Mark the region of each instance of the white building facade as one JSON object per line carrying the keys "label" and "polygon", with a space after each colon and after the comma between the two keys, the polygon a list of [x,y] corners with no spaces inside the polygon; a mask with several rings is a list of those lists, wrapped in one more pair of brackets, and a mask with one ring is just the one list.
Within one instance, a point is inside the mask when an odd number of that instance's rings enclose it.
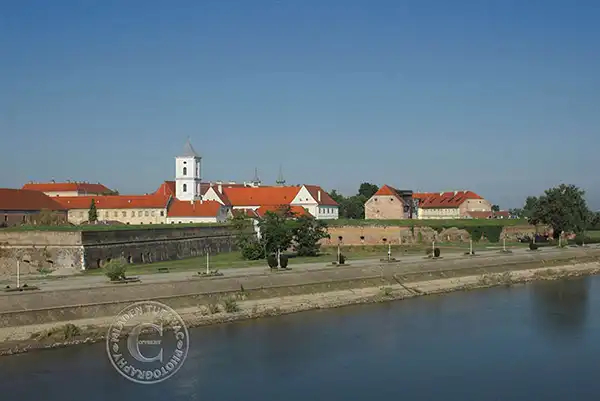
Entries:
{"label": "white building facade", "polygon": [[176,171],[175,176],[176,188],[175,195],[177,199],[186,201],[201,200],[201,158],[196,152],[188,139],[185,145],[182,155],[176,157]]}

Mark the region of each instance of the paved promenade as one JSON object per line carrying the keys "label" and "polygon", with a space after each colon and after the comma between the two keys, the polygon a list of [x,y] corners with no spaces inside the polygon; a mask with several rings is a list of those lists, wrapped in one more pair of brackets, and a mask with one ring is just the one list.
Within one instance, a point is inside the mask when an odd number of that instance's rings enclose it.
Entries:
{"label": "paved promenade", "polygon": [[[71,277],[47,279],[27,277],[21,282],[39,286],[42,291],[49,291],[73,289],[79,289],[109,285],[107,279],[104,275],[80,275]],[[143,283],[164,283],[189,280],[197,273],[193,270],[164,273],[153,273],[138,275]],[[235,277],[270,274],[270,270],[266,267],[258,266],[225,269],[219,269],[226,277]],[[321,261],[317,263],[294,264],[290,266],[293,272],[302,272],[326,269],[335,269],[340,268]],[[407,273],[415,270],[414,263],[427,261],[424,255],[412,255],[410,256],[396,256],[399,262],[394,266],[401,267],[403,263],[413,263],[411,267],[407,266]],[[382,265],[379,258],[369,258],[371,259],[348,260],[349,267],[362,267]],[[455,253],[446,253],[442,255],[442,260],[454,260],[472,258],[460,252]],[[478,258],[497,257],[500,249],[477,251]],[[543,248],[539,252],[550,255],[562,253],[564,249],[556,248]],[[513,255],[524,255],[530,253],[527,248],[512,249]],[[199,262],[198,271],[203,271],[205,267]],[[589,248],[599,248],[600,245],[594,245]]]}

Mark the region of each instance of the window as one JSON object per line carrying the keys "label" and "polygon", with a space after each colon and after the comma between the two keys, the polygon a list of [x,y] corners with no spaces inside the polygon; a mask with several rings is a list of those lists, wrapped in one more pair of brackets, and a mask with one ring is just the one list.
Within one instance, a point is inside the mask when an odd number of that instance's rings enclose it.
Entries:
{"label": "window", "polygon": [[394,201],[394,198],[390,198],[390,201]]}
{"label": "window", "polygon": [[8,217],[5,213],[4,217],[4,221],[7,222],[8,221]]}
{"label": "window", "polygon": [[183,167],[183,174],[184,176],[187,175],[187,167]]}
{"label": "window", "polygon": [[142,211],[138,211],[138,217],[142,217]]}
{"label": "window", "polygon": [[161,211],[160,214],[161,217],[164,217],[164,211]]}
{"label": "window", "polygon": [[187,184],[183,184],[183,192],[187,192]]}
{"label": "window", "polygon": [[154,217],[155,216],[155,212],[153,209],[151,212],[151,216]]}
{"label": "window", "polygon": [[126,217],[127,214],[126,211],[123,211],[122,214],[123,217]]}
{"label": "window", "polygon": [[149,215],[149,211],[146,210],[144,213],[144,214],[147,218]]}
{"label": "window", "polygon": [[131,217],[135,217],[135,211],[132,211],[131,213]]}
{"label": "window", "polygon": [[118,213],[116,210],[114,213],[114,217],[118,217]]}

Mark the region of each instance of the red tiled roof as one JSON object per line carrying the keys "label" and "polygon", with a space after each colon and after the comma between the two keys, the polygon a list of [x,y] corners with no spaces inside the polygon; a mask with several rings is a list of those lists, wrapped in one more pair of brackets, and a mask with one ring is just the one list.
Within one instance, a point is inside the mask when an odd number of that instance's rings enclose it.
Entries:
{"label": "red tiled roof", "polygon": [[52,198],[67,209],[89,209],[91,204],[92,198],[95,202],[97,209],[119,209],[142,208],[156,208],[163,209],[167,207],[170,197],[166,196],[152,194],[150,195],[134,195],[130,196],[126,195],[106,196],[89,196],[67,197],[60,197]]}
{"label": "red tiled roof", "polygon": [[233,206],[269,206],[286,205],[293,201],[293,200],[300,189],[300,187],[229,187],[223,186],[223,192]]}
{"label": "red tiled roof", "polygon": [[154,193],[156,195],[171,196],[175,196],[176,187],[175,185],[175,181],[164,181],[160,186]]}
{"label": "red tiled roof", "polygon": [[398,197],[397,193],[395,189],[387,185],[383,185],[374,195],[375,196],[393,196]]}
{"label": "red tiled roof", "polygon": [[35,211],[44,209],[55,210],[65,210],[59,203],[54,200],[57,198],[52,198],[39,191],[18,189],[0,188],[0,210],[21,211]]}
{"label": "red tiled roof", "polygon": [[167,214],[168,217],[216,217],[223,206],[219,203],[215,201],[184,201],[173,199],[170,204]]}
{"label": "red tiled roof", "polygon": [[[255,210],[257,217],[263,217],[266,212],[276,212],[284,210],[284,206],[262,206]],[[290,212],[297,216],[303,216],[305,215],[312,216],[306,209],[300,206],[290,206]]]}
{"label": "red tiled roof", "polygon": [[419,208],[455,208],[460,206],[465,201],[469,199],[482,199],[482,197],[471,191],[450,191],[452,192],[432,193],[417,193],[413,194],[413,198],[420,199]]}
{"label": "red tiled roof", "polygon": [[[311,195],[319,205],[330,206],[338,206],[338,203],[330,197],[330,195],[319,186],[315,185],[304,185],[307,189]],[[320,190],[321,194],[321,201],[319,202],[318,194]]]}
{"label": "red tiled roof", "polygon": [[112,192],[109,188],[99,183],[95,184],[82,182],[65,182],[61,183],[57,182],[52,182],[50,183],[30,183],[23,185],[22,189],[39,191],[44,192],[71,192],[75,191],[93,193],[93,194],[108,193]]}

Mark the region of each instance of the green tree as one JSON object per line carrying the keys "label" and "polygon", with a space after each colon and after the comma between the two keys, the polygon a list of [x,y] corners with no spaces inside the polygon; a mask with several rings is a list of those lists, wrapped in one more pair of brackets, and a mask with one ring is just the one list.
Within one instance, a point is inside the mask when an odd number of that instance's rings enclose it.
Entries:
{"label": "green tree", "polygon": [[253,221],[242,211],[235,211],[231,223],[236,232],[236,246],[241,253],[243,258],[249,260],[257,260],[265,257],[265,249],[262,243],[258,239],[255,230],[254,232]]}
{"label": "green tree", "polygon": [[562,185],[546,190],[544,194],[538,198],[530,221],[539,222],[548,225],[553,229],[555,238],[559,237],[562,232],[574,232],[578,234],[584,232],[588,224],[590,213],[584,197],[586,192],[573,185],[560,184]]}
{"label": "green tree", "polygon": [[290,215],[285,213],[278,213],[269,211],[265,213],[264,217],[259,220],[258,224],[261,234],[261,240],[267,255],[277,252],[277,250],[284,251],[291,246],[293,238],[293,231],[295,227],[295,222],[290,219]]}
{"label": "green tree", "polygon": [[[526,198],[526,200],[525,204],[522,209],[522,216],[528,219],[531,219],[534,215],[534,213],[537,207],[538,202],[538,198],[534,196],[530,196]],[[536,223],[530,222],[532,223],[530,224],[538,224]]]}
{"label": "green tree", "polygon": [[330,237],[327,231],[327,225],[324,221],[315,219],[313,216],[306,216],[297,217],[295,227],[293,228],[294,248],[298,256],[317,256],[319,252],[320,246],[319,240]]}
{"label": "green tree", "polygon": [[360,186],[358,191],[358,195],[360,195],[367,199],[367,200],[371,198],[379,189],[377,185],[370,183],[366,182],[362,182]]}
{"label": "green tree", "polygon": [[513,209],[509,209],[509,213],[513,216],[517,217],[518,218],[523,218],[523,209],[519,208],[515,208]]}
{"label": "green tree", "polygon": [[364,204],[369,199],[362,195],[357,195],[347,198],[345,205],[345,210],[346,218],[353,219],[364,219],[365,213],[365,209]]}
{"label": "green tree", "polygon": [[500,210],[500,209],[499,205],[495,204],[493,206],[492,204],[491,210],[494,212],[499,212]]}
{"label": "green tree", "polygon": [[88,221],[91,222],[97,222],[98,220],[98,215],[96,206],[95,201],[96,200],[92,199],[90,207],[88,213]]}

